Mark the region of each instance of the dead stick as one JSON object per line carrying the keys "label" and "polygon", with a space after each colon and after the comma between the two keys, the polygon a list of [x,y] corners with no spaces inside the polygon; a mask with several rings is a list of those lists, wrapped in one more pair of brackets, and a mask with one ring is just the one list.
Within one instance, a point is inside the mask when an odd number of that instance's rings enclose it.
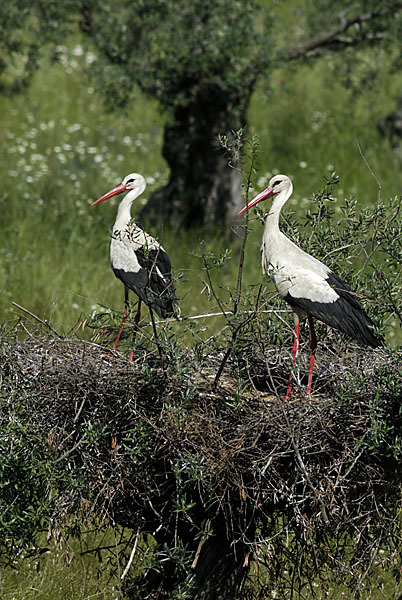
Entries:
{"label": "dead stick", "polygon": [[46,320],[43,320],[33,313],[27,309],[21,306],[15,302],[12,302],[12,305],[30,316],[49,329],[59,338],[63,338],[64,337],[60,334],[54,329],[51,326]]}

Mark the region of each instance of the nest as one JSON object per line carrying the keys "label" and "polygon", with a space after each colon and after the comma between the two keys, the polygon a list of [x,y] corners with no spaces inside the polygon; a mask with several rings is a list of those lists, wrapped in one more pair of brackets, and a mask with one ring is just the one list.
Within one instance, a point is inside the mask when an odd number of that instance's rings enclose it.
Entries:
{"label": "nest", "polygon": [[121,356],[105,356],[105,349],[95,344],[48,335],[33,333],[22,341],[13,335],[5,336],[1,349],[2,395],[20,408],[20,418],[45,441],[58,467],[69,473],[73,486],[60,484],[53,504],[52,527],[67,521],[71,515],[112,522],[151,534],[160,542],[173,545],[179,538],[193,553],[194,568],[207,535],[194,535],[202,531],[220,532],[234,552],[242,547],[242,556],[253,557],[265,565],[264,582],[247,597],[264,597],[270,584],[282,590],[296,574],[300,587],[313,572],[331,572],[357,586],[383,547],[388,544],[387,562],[397,555],[401,531],[397,515],[401,507],[400,476],[402,419],[400,412],[402,386],[399,355],[395,352],[357,350],[343,356],[317,360],[314,388],[320,392],[308,400],[296,394],[292,401],[283,402],[276,392],[285,386],[288,356],[273,348],[265,359],[234,355],[227,363],[217,388],[212,385],[223,356],[195,356],[189,351],[165,359],[163,367],[155,354],[136,356],[132,362]]}

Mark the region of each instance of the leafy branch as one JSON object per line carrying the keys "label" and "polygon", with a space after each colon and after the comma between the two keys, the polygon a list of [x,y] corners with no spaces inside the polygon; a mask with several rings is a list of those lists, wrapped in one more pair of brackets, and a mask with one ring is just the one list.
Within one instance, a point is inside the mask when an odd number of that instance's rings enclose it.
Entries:
{"label": "leafy branch", "polygon": [[[249,215],[247,210],[246,212],[241,249],[236,285],[234,296],[233,315],[237,314],[238,309],[241,298],[244,263],[246,245],[249,231]],[[249,191],[251,187],[252,178],[255,172],[258,152],[259,140],[254,136],[250,139],[249,154],[250,160],[245,182],[245,200],[247,205],[249,200]],[[226,350],[215,377],[213,387],[216,388],[224,368],[235,344],[237,336],[244,323],[241,323],[232,330],[232,338]],[[238,137],[244,133],[240,130]],[[259,302],[259,295],[257,301],[257,307]]]}

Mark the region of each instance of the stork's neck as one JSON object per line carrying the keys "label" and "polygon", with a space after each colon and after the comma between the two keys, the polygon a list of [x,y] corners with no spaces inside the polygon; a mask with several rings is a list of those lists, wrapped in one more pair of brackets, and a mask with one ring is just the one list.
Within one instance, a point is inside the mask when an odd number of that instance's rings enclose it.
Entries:
{"label": "stork's neck", "polygon": [[114,231],[119,230],[124,231],[131,220],[131,208],[132,204],[139,194],[138,194],[137,190],[132,190],[127,193],[120,203],[118,209],[116,219],[114,225]]}
{"label": "stork's neck", "polygon": [[292,185],[287,189],[285,189],[275,196],[265,222],[264,235],[269,234],[275,231],[279,231],[279,221],[281,210],[284,205],[287,201],[291,195],[293,190]]}

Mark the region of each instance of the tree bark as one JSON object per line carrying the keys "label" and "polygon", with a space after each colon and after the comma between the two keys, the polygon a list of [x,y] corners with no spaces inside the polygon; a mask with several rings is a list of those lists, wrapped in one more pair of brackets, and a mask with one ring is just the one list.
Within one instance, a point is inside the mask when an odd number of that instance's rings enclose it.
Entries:
{"label": "tree bark", "polygon": [[[170,600],[177,598],[178,588],[183,589],[188,585],[186,592],[191,600],[236,600],[249,570],[249,559],[250,549],[246,544],[240,541],[233,543],[228,535],[224,514],[219,514],[213,524],[213,535],[203,543],[194,538],[194,529],[192,525],[181,527],[177,536],[194,558],[190,573],[184,573],[189,568],[183,569],[174,557],[174,552],[158,566],[164,568],[150,569],[142,579],[134,582],[134,586],[139,582],[139,587],[124,590],[132,600],[141,600],[145,598],[158,598],[158,600]],[[162,550],[166,548],[174,550],[176,541],[174,532],[169,528],[162,528],[154,537],[158,548]],[[249,533],[252,538],[255,531],[254,527]],[[206,515],[201,510],[200,517]]]}
{"label": "tree bark", "polygon": [[227,539],[225,531],[220,531],[215,536],[208,539],[205,543],[202,549],[198,560],[195,566],[195,582],[192,600],[236,600],[249,569],[248,557],[249,551],[248,547],[243,544],[239,543],[235,546],[230,544]]}
{"label": "tree bark", "polygon": [[167,122],[164,133],[163,154],[170,168],[170,178],[167,185],[153,194],[143,211],[142,216],[155,221],[167,223],[179,227],[209,226],[214,223],[235,223],[238,210],[244,205],[241,190],[241,172],[228,165],[229,158],[219,145],[218,134],[230,135],[232,131],[239,129],[245,122],[245,109],[239,109],[239,103],[215,87],[207,89],[197,93],[192,102],[176,109],[172,122]]}

